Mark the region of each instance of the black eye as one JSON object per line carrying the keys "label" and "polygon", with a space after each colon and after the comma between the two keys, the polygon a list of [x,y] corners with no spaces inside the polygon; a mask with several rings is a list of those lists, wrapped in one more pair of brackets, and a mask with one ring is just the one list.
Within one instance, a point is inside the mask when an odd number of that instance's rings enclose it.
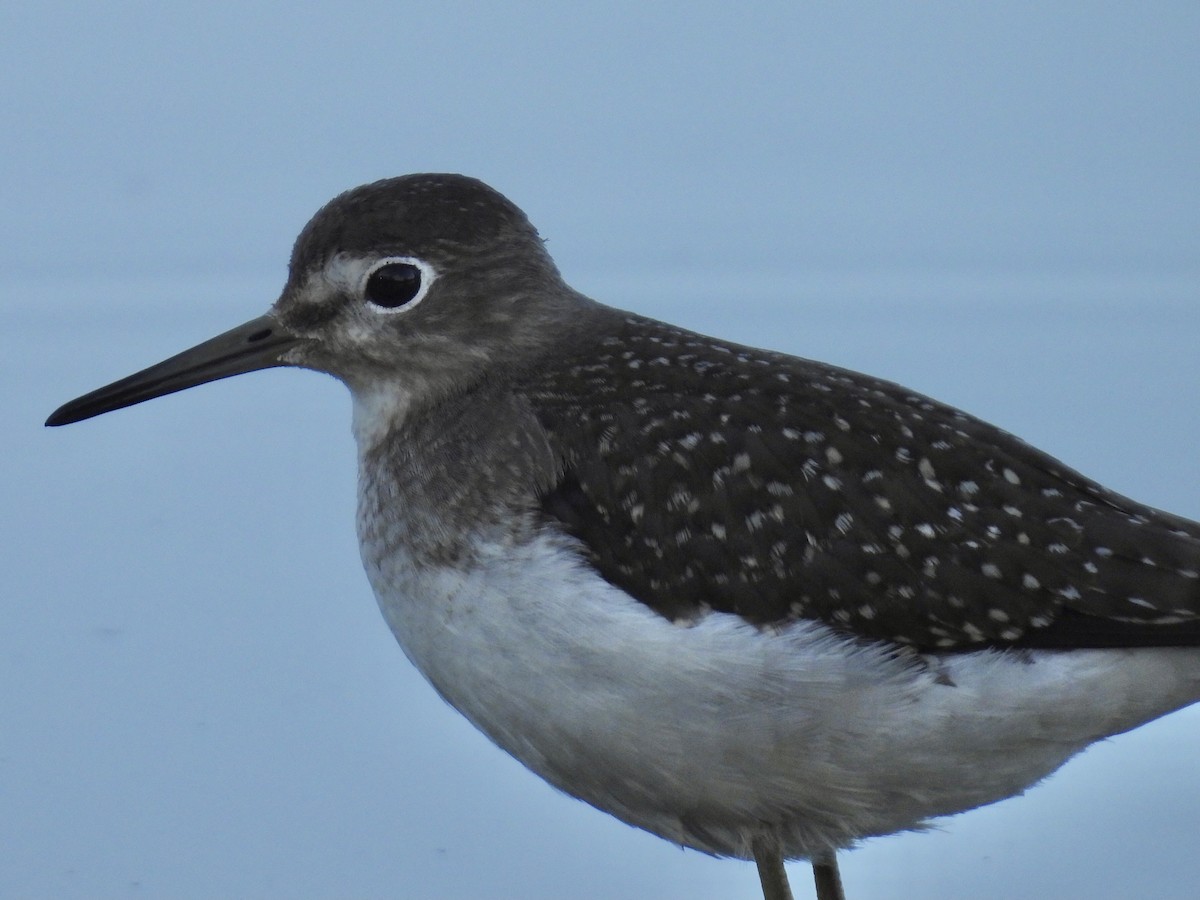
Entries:
{"label": "black eye", "polygon": [[371,273],[364,288],[365,299],[376,306],[387,309],[397,309],[413,301],[421,291],[422,281],[422,272],[416,265],[403,262],[393,262],[381,266]]}

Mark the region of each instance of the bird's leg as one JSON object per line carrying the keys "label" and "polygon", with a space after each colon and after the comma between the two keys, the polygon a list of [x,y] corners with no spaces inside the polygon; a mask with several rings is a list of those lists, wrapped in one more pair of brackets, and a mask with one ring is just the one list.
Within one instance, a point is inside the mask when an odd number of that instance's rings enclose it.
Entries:
{"label": "bird's leg", "polygon": [[833,851],[813,858],[812,863],[817,900],[845,900],[836,857]]}
{"label": "bird's leg", "polygon": [[794,900],[788,880],[781,853],[776,841],[766,838],[758,838],[753,843],[753,851],[763,891],[764,900]]}

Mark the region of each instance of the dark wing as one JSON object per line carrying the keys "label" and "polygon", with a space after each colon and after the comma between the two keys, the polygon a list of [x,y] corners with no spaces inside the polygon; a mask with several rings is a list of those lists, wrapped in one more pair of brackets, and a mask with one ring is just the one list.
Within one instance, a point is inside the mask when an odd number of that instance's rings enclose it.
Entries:
{"label": "dark wing", "polygon": [[561,456],[564,476],[542,499],[542,511],[580,541],[586,555],[603,577],[670,619],[689,619],[713,608],[766,624],[801,618],[817,619],[848,632],[936,650],[993,644],[1069,647],[1200,643],[1200,525],[1115,495],[1004,431],[897,385],[808,360],[730,345],[630,315],[616,332],[568,357],[567,364],[529,376],[519,386]]}

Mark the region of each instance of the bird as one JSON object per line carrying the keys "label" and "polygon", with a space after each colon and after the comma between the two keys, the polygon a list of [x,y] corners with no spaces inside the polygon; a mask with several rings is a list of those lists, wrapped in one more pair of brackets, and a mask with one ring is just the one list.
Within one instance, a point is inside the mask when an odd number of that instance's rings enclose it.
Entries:
{"label": "bird", "polygon": [[842,900],[837,856],[867,838],[924,828],[932,821],[1022,793],[1089,745],[1200,701],[1200,524],[1116,494],[1004,430],[898,384],[828,364],[713,338],[597,302],[568,286],[528,217],[501,193],[467,175],[414,173],[345,191],[322,207],[298,235],[281,295],[263,316],[60,407],[45,424],[60,426],[225,377],[280,365],[328,372],[350,389],[359,470],[356,525],[364,567],[383,615],[407,657],[438,693],[497,745],[557,789],[677,846],[756,862],[765,900],[791,898],[784,860],[810,860],[820,900]]}

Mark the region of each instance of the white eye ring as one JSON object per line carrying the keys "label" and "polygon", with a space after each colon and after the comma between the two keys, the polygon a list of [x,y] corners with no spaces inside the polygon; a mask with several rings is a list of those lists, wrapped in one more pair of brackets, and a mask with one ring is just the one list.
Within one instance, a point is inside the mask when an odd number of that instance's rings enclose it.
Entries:
{"label": "white eye ring", "polygon": [[[414,257],[397,256],[383,258],[373,263],[364,273],[359,282],[358,293],[373,312],[382,315],[390,315],[408,312],[423,300],[438,275],[437,271],[425,261]],[[420,274],[420,283],[416,292],[411,298],[394,307],[389,307],[373,302],[367,295],[370,278],[383,267],[402,263],[418,270]]]}

